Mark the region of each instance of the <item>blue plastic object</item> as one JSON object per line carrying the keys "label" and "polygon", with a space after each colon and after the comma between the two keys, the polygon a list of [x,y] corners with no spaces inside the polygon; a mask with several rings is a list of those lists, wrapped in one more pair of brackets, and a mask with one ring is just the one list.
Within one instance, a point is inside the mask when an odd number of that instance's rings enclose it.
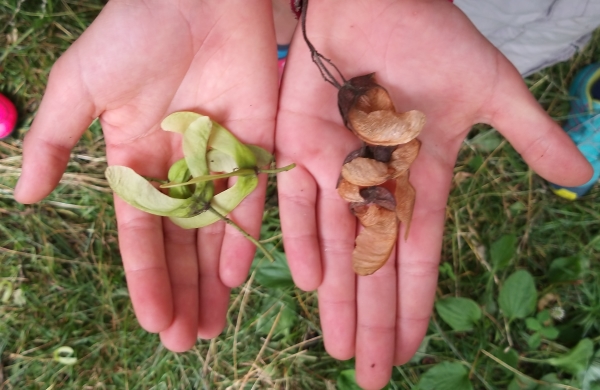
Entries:
{"label": "blue plastic object", "polygon": [[563,128],[569,135],[582,153],[594,168],[594,174],[588,182],[578,187],[567,187],[551,184],[551,188],[557,195],[573,201],[587,193],[600,177],[600,63],[595,63],[587,66],[577,73],[570,88],[569,93],[572,98],[571,107],[568,119]]}

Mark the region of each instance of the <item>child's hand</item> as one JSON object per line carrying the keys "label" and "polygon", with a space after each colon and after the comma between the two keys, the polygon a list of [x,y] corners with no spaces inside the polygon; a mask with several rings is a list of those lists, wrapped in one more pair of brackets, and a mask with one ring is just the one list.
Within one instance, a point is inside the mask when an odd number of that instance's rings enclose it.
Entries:
{"label": "child's hand", "polygon": [[422,142],[420,154],[411,168],[410,180],[416,190],[416,202],[408,241],[404,241],[404,231],[400,232],[397,248],[385,267],[371,276],[356,278],[350,262],[358,227],[345,202],[339,197],[335,188],[344,158],[360,145],[358,139],[343,126],[337,106],[337,91],[323,80],[298,30],[293,41],[282,85],[276,135],[277,161],[282,166],[295,161],[297,168],[279,177],[280,210],[286,251],[295,281],[300,288],[310,290],[318,287],[321,320],[327,352],[339,359],[355,358],[358,383],[368,389],[382,388],[390,378],[392,365],[406,363],[419,347],[427,328],[435,295],[447,200],[458,150],[471,126],[479,122],[489,123],[500,131],[539,174],[548,180],[566,185],[580,184],[590,178],[591,169],[564,132],[557,126],[532,97],[517,71],[474,27],[458,9],[445,0],[417,1],[380,0],[365,2],[331,1],[311,1],[307,21],[307,34],[318,51],[332,60],[346,78],[376,72],[377,81],[389,91],[399,111],[417,109],[427,114],[427,125],[419,138]]}
{"label": "child's hand", "polygon": [[[23,173],[15,193],[16,200],[26,203],[39,201],[54,189],[65,169],[71,149],[94,118],[99,117],[104,131],[109,165],[125,165],[148,177],[165,178],[169,166],[182,156],[179,135],[162,131],[157,124],[172,111],[190,110],[209,115],[233,131],[244,142],[272,149],[277,97],[277,76],[275,44],[270,3],[263,1],[131,1],[111,0],[94,22],[53,67],[46,92],[35,120],[25,139]],[[205,338],[217,336],[224,326],[230,287],[240,284],[246,277],[255,247],[238,233],[221,223],[199,230],[182,230],[165,219],[141,212],[115,198],[120,246],[130,294],[138,320],[146,330],[159,333],[166,347],[177,352],[191,348],[198,336]],[[264,201],[265,179],[261,185],[232,215],[238,224],[256,237],[259,233]]]}

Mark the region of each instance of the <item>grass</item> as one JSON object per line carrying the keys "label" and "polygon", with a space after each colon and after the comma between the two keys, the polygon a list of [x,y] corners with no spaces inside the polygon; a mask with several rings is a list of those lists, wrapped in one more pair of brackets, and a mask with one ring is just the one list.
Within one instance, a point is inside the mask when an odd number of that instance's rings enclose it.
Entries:
{"label": "grass", "polygon": [[[198,343],[190,352],[175,355],[162,348],[157,337],[140,330],[130,305],[117,245],[117,235],[111,197],[102,173],[106,166],[100,126],[93,124],[76,147],[61,185],[44,201],[26,207],[15,202],[11,194],[20,171],[21,141],[41,99],[51,65],[88,25],[102,7],[102,0],[32,2],[0,0],[0,91],[16,101],[20,119],[16,136],[0,143],[0,389],[236,389],[334,389],[351,389],[344,379],[353,362],[337,362],[325,353],[320,336],[316,293],[303,293],[291,286],[280,247],[278,214],[273,187],[264,220],[263,237],[276,237],[269,245],[278,260],[273,266],[257,265],[246,284],[233,292],[226,330],[218,339]],[[600,341],[600,288],[598,282],[600,247],[600,188],[596,188],[581,201],[567,202],[551,194],[546,183],[529,169],[515,150],[492,129],[477,125],[460,152],[448,209],[437,304],[457,302],[447,298],[470,298],[483,313],[479,319],[475,310],[471,331],[456,330],[456,324],[436,311],[423,350],[412,363],[394,369],[390,389],[411,389],[440,370],[455,363],[465,367],[466,378],[476,389],[506,389],[522,374],[543,382],[561,380],[563,388],[579,388],[578,375],[593,375],[588,367],[590,352],[586,350],[581,359],[570,356],[571,366],[549,359],[565,356],[584,338]],[[596,34],[590,46],[570,60],[526,79],[531,90],[557,121],[568,114],[568,86],[578,68],[600,59],[600,34]],[[500,311],[502,287],[517,269],[527,270],[533,277],[539,309],[524,315],[530,319],[545,308],[555,315],[542,325],[558,329],[557,338],[541,337],[538,347],[532,340],[531,320],[508,317]],[[549,272],[559,258],[579,256],[567,264],[581,264],[569,280]],[[71,347],[77,360],[73,366],[54,361],[54,351],[61,346]],[[571,367],[578,361],[583,361],[584,371]],[[568,274],[568,267],[558,268],[558,275]],[[508,356],[515,350],[516,360]]]}

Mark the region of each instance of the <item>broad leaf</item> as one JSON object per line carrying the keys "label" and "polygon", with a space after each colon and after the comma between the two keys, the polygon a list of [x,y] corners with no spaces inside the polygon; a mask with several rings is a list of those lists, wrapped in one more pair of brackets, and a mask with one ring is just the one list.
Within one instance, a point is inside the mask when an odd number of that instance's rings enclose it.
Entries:
{"label": "broad leaf", "polygon": [[499,298],[499,305],[505,316],[511,320],[518,318],[522,319],[527,317],[535,311],[537,299],[537,292],[535,288],[535,284],[533,278],[529,272],[523,270],[519,270],[512,274],[504,283],[500,291]]}
{"label": "broad leaf", "polygon": [[538,386],[536,382],[526,377],[519,375],[515,375],[510,383],[507,388],[509,390],[537,390]]}
{"label": "broad leaf", "polygon": [[549,280],[553,283],[576,281],[582,278],[589,268],[589,260],[580,255],[579,255],[555,259],[551,264],[548,274]]}
{"label": "broad leaf", "polygon": [[516,252],[517,238],[513,233],[509,235],[505,235],[501,237],[491,245],[490,252],[491,260],[495,270],[502,270],[508,266],[511,260],[514,256]]}
{"label": "broad leaf", "polygon": [[502,143],[503,139],[496,130],[491,130],[485,133],[480,134],[473,138],[469,143],[475,147],[479,150],[486,152],[492,152]]}
{"label": "broad leaf", "polygon": [[[299,318],[296,313],[297,310],[295,301],[287,294],[279,290],[271,290],[270,295],[266,295],[262,300],[262,304],[259,313],[261,313],[256,324],[257,329],[257,333],[265,335],[269,334],[273,330],[273,336],[286,336],[290,334],[291,330]],[[278,316],[279,319],[274,329],[273,326]]]}
{"label": "broad leaf", "polygon": [[528,318],[526,318],[526,325],[529,330],[534,331],[539,331],[541,328],[542,330],[542,325],[537,319],[530,317]]}
{"label": "broad leaf", "polygon": [[123,166],[111,166],[106,169],[105,174],[112,190],[123,200],[133,206],[139,209],[155,215],[177,217],[188,217],[192,203],[192,199],[178,199],[172,198],[164,194],[150,184],[146,179],[139,175],[133,169]]}
{"label": "broad leaf", "polygon": [[341,372],[338,376],[336,386],[336,390],[363,390],[357,383],[355,378],[356,374],[355,370],[349,369],[350,370],[345,370]]}
{"label": "broad leaf", "polygon": [[516,350],[515,350],[511,348],[506,351],[502,350],[499,349],[493,352],[494,356],[495,356],[511,367],[516,368],[518,363],[518,360],[519,356]]}
{"label": "broad leaf", "polygon": [[464,365],[458,363],[442,362],[429,369],[421,378],[419,382],[419,390],[472,390],[473,387],[468,377],[468,372]]}
{"label": "broad leaf", "polygon": [[[338,390],[363,390],[357,383],[355,378],[356,376],[355,370],[351,369],[345,370],[340,372],[337,379],[336,388]],[[381,390],[389,390],[389,385],[387,385]]]}
{"label": "broad leaf", "polygon": [[580,341],[573,349],[566,354],[556,358],[552,358],[547,360],[548,363],[565,371],[574,375],[582,375],[588,368],[589,364],[594,352],[594,348],[593,341],[587,338]]}
{"label": "broad leaf", "polygon": [[459,331],[465,331],[472,330],[475,324],[481,319],[482,313],[478,305],[470,299],[459,297],[452,297],[439,300],[436,301],[435,306],[436,309],[441,318],[454,330]]}
{"label": "broad leaf", "polygon": [[527,343],[530,348],[534,350],[538,348],[541,344],[542,338],[540,332],[533,333],[535,334],[530,335],[528,339],[527,338]]}
{"label": "broad leaf", "polygon": [[559,379],[556,373],[551,373],[543,376],[540,380],[544,382],[547,382],[549,384],[541,384],[535,389],[538,390],[557,390],[560,388],[551,384],[563,384]]}
{"label": "broad leaf", "polygon": [[548,327],[544,327],[540,330],[540,334],[545,338],[550,340],[554,340],[559,336],[559,332],[557,328],[556,328],[552,326]]}
{"label": "broad leaf", "polygon": [[[278,288],[293,287],[294,283],[290,271],[285,254],[276,248],[273,244],[268,243],[264,245],[266,250],[272,254],[275,260],[274,262],[262,261],[259,264],[256,260],[256,271],[255,278],[258,284],[270,288]],[[262,257],[261,254],[257,254],[257,258]]]}

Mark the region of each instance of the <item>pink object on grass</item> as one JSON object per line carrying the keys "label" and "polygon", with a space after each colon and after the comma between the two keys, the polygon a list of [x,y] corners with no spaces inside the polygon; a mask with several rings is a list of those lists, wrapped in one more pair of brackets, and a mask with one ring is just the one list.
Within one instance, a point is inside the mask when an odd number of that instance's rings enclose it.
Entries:
{"label": "pink object on grass", "polygon": [[4,95],[0,94],[0,139],[9,136],[12,132],[15,126],[17,118],[17,112],[15,107],[13,103],[7,98]]}

